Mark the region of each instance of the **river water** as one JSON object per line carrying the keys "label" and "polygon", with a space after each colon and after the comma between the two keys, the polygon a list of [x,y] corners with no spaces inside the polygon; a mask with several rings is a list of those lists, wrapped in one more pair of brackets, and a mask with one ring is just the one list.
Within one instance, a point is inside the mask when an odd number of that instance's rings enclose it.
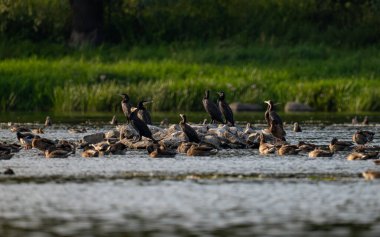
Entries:
{"label": "river water", "polygon": [[[128,150],[126,155],[86,159],[80,157],[80,152],[66,159],[44,159],[37,150],[21,150],[10,160],[0,160],[0,173],[10,166],[16,174],[12,176],[0,175],[0,236],[192,236],[380,236],[380,180],[365,181],[360,174],[367,169],[380,170],[371,160],[361,161],[346,161],[346,153],[335,154],[332,158],[308,159],[307,154],[281,157],[276,155],[260,156],[257,150],[222,150],[214,157],[190,158],[179,154],[175,158],[159,159],[149,158],[145,150]],[[376,132],[373,145],[380,145],[379,133],[380,127],[373,123],[365,127],[346,124],[303,124],[303,133],[293,133],[290,126],[286,126],[288,142],[295,143],[302,140],[326,146],[334,136],[344,140],[350,140],[353,133],[358,129],[366,129]],[[45,130],[44,137],[76,140],[90,133],[110,130],[112,126],[104,124],[87,125],[87,134],[68,134],[66,127],[73,125],[58,124]],[[10,132],[5,123],[0,130],[0,141],[16,141],[16,135]],[[256,129],[264,128],[264,124],[253,124]]]}

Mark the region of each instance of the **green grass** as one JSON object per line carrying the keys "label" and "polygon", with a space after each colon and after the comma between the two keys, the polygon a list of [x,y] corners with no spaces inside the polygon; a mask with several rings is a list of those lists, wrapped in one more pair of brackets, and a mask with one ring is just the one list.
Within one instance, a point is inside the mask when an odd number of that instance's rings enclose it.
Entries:
{"label": "green grass", "polygon": [[375,111],[380,109],[380,69],[379,48],[375,46],[357,49],[333,48],[321,45],[290,45],[286,46],[254,45],[244,47],[226,42],[202,44],[190,43],[181,43],[168,45],[142,46],[129,47],[124,45],[112,46],[106,45],[96,48],[86,48],[75,50],[62,45],[50,44],[34,44],[26,42],[11,43],[3,41],[0,45],[0,111],[54,111],[58,112],[87,111],[118,111],[120,100],[119,94],[123,92],[129,93],[133,103],[143,99],[153,99],[150,109],[157,111],[195,111],[202,110],[201,102],[205,89],[210,89],[214,100],[216,91],[225,90],[228,102],[262,103],[263,100],[270,99],[284,104],[288,101],[297,101],[306,103],[320,111],[337,111],[342,112]]}

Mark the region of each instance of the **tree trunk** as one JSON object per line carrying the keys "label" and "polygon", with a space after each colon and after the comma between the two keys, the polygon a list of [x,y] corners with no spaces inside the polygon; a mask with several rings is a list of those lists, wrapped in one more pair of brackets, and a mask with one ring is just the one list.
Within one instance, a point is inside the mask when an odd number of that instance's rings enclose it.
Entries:
{"label": "tree trunk", "polygon": [[95,45],[102,43],[104,38],[103,32],[104,16],[104,4],[103,0],[70,0],[70,3],[72,11],[72,30],[70,40],[71,45],[75,46],[88,45],[86,44]]}

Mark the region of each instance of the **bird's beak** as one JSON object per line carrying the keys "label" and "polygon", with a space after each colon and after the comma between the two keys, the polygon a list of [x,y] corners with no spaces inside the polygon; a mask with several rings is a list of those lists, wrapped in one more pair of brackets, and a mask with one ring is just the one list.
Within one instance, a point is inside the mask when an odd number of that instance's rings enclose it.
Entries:
{"label": "bird's beak", "polygon": [[269,104],[269,101],[265,101],[263,102]]}

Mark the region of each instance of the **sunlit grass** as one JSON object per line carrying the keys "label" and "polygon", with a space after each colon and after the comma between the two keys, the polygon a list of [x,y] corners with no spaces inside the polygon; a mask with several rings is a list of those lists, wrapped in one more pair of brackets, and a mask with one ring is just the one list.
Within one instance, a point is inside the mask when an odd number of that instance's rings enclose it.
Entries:
{"label": "sunlit grass", "polygon": [[[297,101],[306,103],[320,111],[374,111],[380,109],[380,93],[377,88],[380,84],[380,60],[377,56],[380,50],[374,47],[355,50],[335,49],[326,46],[306,45],[273,47],[257,45],[248,47],[233,45],[208,45],[192,44],[194,45],[144,46],[129,48],[122,45],[83,49],[77,51],[64,46],[46,45],[46,49],[28,48],[27,54],[16,50],[12,55],[8,48],[7,55],[1,55],[0,68],[0,107],[2,111],[17,110],[36,111],[41,110],[68,111],[111,111],[120,110],[120,93],[125,92],[129,94],[134,104],[143,99],[153,99],[150,109],[157,111],[195,111],[203,109],[201,102],[205,89],[211,89],[213,99],[217,99],[215,92],[221,90],[226,91],[228,102],[262,103],[263,100],[271,99],[284,104],[288,101]],[[9,45],[10,49],[17,46]]]}

